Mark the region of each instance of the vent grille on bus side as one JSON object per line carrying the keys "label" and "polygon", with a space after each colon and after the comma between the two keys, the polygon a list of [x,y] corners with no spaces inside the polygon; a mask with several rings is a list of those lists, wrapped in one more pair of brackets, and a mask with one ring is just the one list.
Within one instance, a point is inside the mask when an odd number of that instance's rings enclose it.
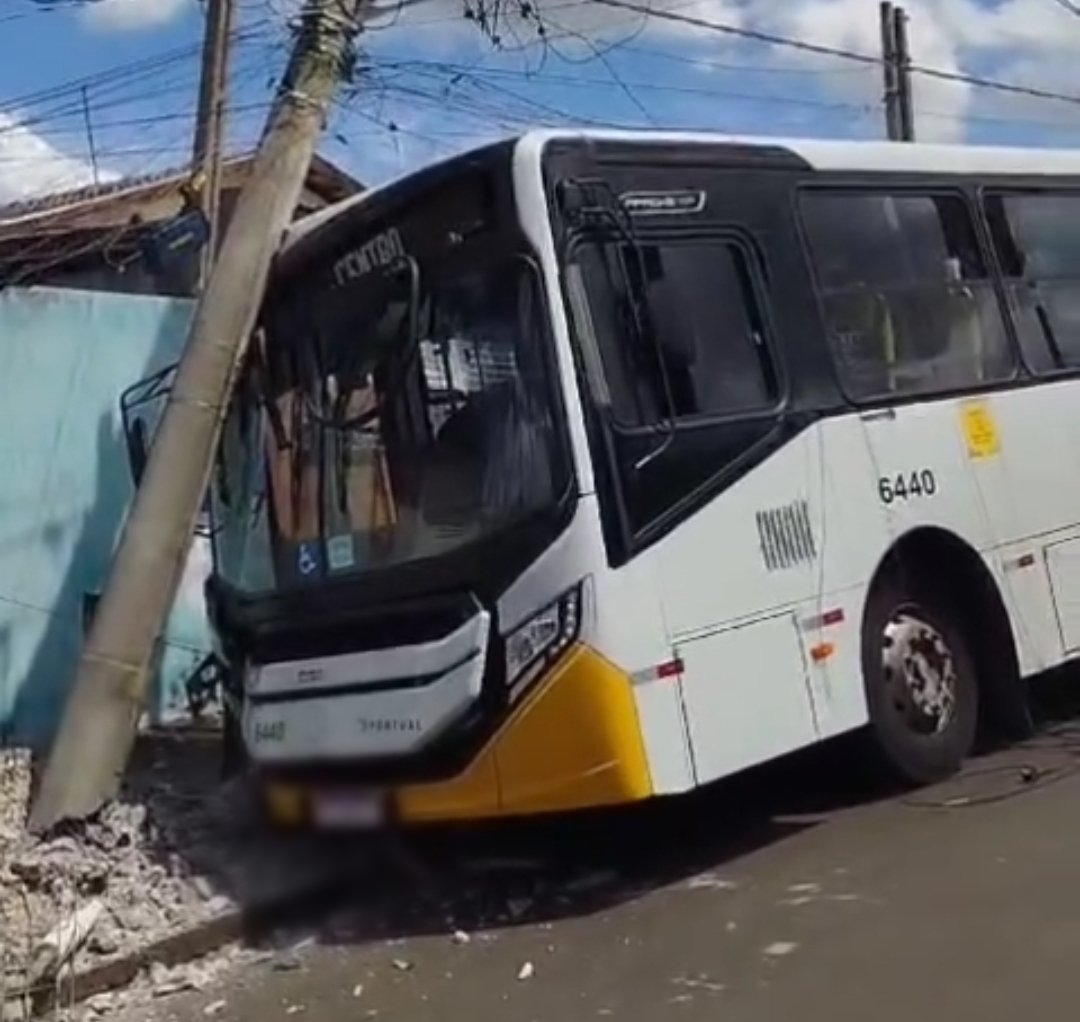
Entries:
{"label": "vent grille on bus side", "polygon": [[757,512],[756,519],[763,559],[769,572],[790,568],[800,563],[812,562],[816,555],[816,550],[808,504],[804,499],[782,507]]}

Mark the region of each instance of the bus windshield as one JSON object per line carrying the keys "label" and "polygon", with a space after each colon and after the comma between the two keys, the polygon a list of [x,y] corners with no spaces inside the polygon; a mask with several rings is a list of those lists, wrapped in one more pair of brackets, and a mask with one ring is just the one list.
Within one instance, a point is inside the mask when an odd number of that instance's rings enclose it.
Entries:
{"label": "bus windshield", "polygon": [[499,255],[490,244],[426,265],[409,257],[393,257],[401,238],[384,248],[385,265],[362,273],[314,271],[323,288],[298,279],[270,312],[250,370],[239,387],[227,420],[214,496],[216,568],[221,580],[246,592],[281,589],[398,567],[453,552],[554,504],[557,498],[553,408],[545,359],[543,318],[539,313],[539,281],[530,263],[510,253]]}

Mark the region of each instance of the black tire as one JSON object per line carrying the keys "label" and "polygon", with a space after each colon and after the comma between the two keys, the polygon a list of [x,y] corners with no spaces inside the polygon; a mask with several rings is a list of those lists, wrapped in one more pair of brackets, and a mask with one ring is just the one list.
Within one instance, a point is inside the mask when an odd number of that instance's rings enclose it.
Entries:
{"label": "black tire", "polygon": [[[862,666],[870,720],[869,737],[878,760],[894,778],[907,784],[929,784],[955,774],[974,747],[979,718],[979,688],[975,662],[961,616],[955,611],[947,593],[897,573],[881,577],[872,588],[865,610],[862,639]],[[936,676],[948,677],[950,684],[931,690],[936,694],[947,688],[953,693],[948,711],[939,704],[928,710],[907,682],[908,678],[926,679],[920,668],[932,664]],[[916,657],[904,657],[905,650],[915,651]],[[910,665],[898,672],[897,663]]]}

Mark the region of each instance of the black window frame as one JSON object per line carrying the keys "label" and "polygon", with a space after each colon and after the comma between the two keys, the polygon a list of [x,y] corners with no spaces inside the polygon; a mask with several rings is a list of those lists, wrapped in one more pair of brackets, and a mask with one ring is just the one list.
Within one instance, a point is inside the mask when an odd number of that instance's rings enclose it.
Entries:
{"label": "black window frame", "polygon": [[[595,401],[586,358],[582,349],[567,274],[581,248],[597,244],[618,244],[626,241],[616,231],[599,227],[577,228],[566,234],[559,271],[578,387],[586,413],[586,420],[598,483],[606,476],[618,532],[606,542],[609,564],[614,568],[629,561],[710,501],[740,469],[744,461],[753,457],[759,446],[770,443],[783,428],[792,402],[792,377],[778,333],[768,286],[769,270],[762,246],[744,225],[708,223],[691,227],[668,224],[651,224],[638,227],[634,239],[642,244],[686,244],[719,243],[734,249],[743,262],[749,293],[760,326],[763,344],[775,375],[776,397],[771,404],[760,409],[728,413],[700,413],[689,416],[661,418],[651,425],[631,426],[619,423],[614,415]],[[668,433],[677,434],[753,422],[771,424],[760,439],[734,459],[714,468],[702,482],[636,528],[629,512],[626,489],[617,451],[618,437],[655,437],[659,445]],[[597,457],[603,457],[604,466],[597,464]]]}
{"label": "black window frame", "polygon": [[[607,416],[613,429],[628,436],[662,432],[670,422],[677,428],[697,428],[757,418],[771,418],[785,410],[790,400],[791,385],[789,375],[776,334],[765,284],[767,274],[763,257],[759,247],[745,229],[732,226],[708,227],[691,230],[656,227],[636,231],[636,241],[643,245],[673,243],[687,246],[717,241],[735,250],[742,258],[750,295],[754,303],[752,311],[760,324],[763,343],[775,374],[776,398],[772,403],[754,409],[732,412],[701,412],[690,415],[661,417],[651,424],[629,424],[621,421],[613,414]],[[573,261],[578,250],[602,237],[612,244],[626,243],[618,236],[610,232],[592,230],[575,232],[568,242],[562,276]]]}
{"label": "black window frame", "polygon": [[[825,340],[831,374],[839,393],[855,409],[894,407],[969,394],[980,394],[1014,386],[1023,381],[1029,368],[1023,357],[993,243],[978,192],[984,185],[973,182],[967,188],[961,183],[946,183],[939,179],[922,181],[898,180],[887,174],[873,180],[861,175],[857,180],[803,181],[792,190],[792,209],[797,234],[807,269],[822,332]],[[957,387],[861,396],[853,392],[838,361],[825,306],[825,295],[803,212],[803,198],[808,194],[832,194],[886,196],[910,198],[958,198],[968,214],[976,243],[986,271],[986,281],[994,294],[1007,350],[1011,360],[1011,373],[996,380]]]}
{"label": "black window frame", "polygon": [[[1065,379],[1080,376],[1080,359],[1074,365],[1065,365],[1051,369],[1042,369],[1035,365],[1029,357],[1026,347],[1020,338],[1020,324],[1015,316],[1006,285],[1017,279],[1005,275],[987,212],[987,199],[995,197],[1005,198],[1026,196],[1073,197],[1080,201],[1080,182],[1056,186],[982,181],[975,188],[980,221],[986,234],[986,242],[992,261],[992,267],[1001,295],[1001,300],[1017,353],[1025,372],[1035,381]],[[1078,268],[1077,282],[1080,287],[1080,268]]]}

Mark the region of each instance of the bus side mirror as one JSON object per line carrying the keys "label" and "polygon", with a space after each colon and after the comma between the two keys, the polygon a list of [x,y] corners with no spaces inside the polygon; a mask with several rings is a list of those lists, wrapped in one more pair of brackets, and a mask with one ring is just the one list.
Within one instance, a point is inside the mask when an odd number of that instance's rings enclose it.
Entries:
{"label": "bus side mirror", "polygon": [[[119,404],[126,451],[133,485],[137,489],[141,483],[147,466],[151,447],[175,379],[178,364],[174,363],[154,374],[136,382],[122,393]],[[200,514],[195,530],[196,536],[205,537],[210,535],[208,501]]]}
{"label": "bus side mirror", "polygon": [[133,483],[137,490],[141,482],[148,458],[149,446],[145,420],[141,417],[134,417],[129,430],[125,430],[125,439],[127,450],[129,466]]}
{"label": "bus side mirror", "polygon": [[174,382],[177,365],[172,364],[152,375],[136,382],[122,393],[119,402],[121,419],[130,470],[133,483],[137,489],[144,474],[155,433]]}

